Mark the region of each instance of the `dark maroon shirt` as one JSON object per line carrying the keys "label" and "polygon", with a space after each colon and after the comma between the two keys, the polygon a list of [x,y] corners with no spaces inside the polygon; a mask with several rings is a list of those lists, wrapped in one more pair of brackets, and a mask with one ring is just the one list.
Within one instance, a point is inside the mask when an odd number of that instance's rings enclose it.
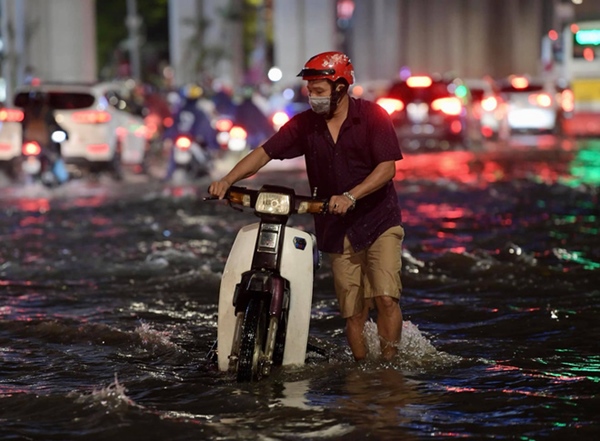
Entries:
{"label": "dark maroon shirt", "polygon": [[[296,115],[262,146],[271,159],[287,159],[305,155],[307,174],[311,190],[317,187],[317,198],[326,198],[348,191],[361,182],[382,162],[403,159],[394,128],[388,115],[379,105],[366,100],[350,98],[347,119],[343,122],[336,144],[331,136],[324,118],[309,110]],[[348,235],[355,252],[369,247],[386,229],[401,224],[401,211],[392,180],[378,190],[358,200],[355,209],[342,216],[329,214],[314,216],[317,242],[321,251],[329,253],[342,253],[344,236]]]}

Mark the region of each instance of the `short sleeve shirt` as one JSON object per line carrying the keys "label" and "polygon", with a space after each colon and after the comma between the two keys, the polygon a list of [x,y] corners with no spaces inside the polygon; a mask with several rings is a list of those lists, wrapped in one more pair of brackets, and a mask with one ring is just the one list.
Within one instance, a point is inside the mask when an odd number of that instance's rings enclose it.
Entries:
{"label": "short sleeve shirt", "polygon": [[[347,118],[341,126],[337,141],[334,143],[324,118],[309,110],[296,115],[262,146],[271,159],[288,159],[304,155],[311,192],[316,189],[317,198],[327,198],[350,190],[365,179],[381,162],[402,160],[402,155],[396,134],[388,114],[379,105],[366,100],[350,98]],[[401,213],[393,182],[389,181],[381,188],[357,201],[356,208],[343,216],[328,214],[314,216],[317,241],[320,250],[329,253],[342,253],[344,237],[347,235],[354,250],[359,251],[368,247],[386,230],[401,223]]]}

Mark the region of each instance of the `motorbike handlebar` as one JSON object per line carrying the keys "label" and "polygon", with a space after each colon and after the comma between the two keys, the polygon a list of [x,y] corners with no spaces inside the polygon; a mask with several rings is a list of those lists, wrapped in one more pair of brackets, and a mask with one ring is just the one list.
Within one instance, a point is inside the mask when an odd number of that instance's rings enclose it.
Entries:
{"label": "motorbike handlebar", "polygon": [[[286,187],[265,185],[260,190],[250,189],[245,187],[231,186],[227,191],[224,198],[232,205],[237,205],[254,209],[259,194],[264,193],[274,193],[291,195],[292,208],[291,213],[295,213],[302,214],[306,213],[311,214],[324,214],[328,212],[329,203],[329,199],[319,199],[309,196],[295,194],[293,189]],[[210,196],[204,198],[205,201],[212,200],[218,200],[218,197]]]}

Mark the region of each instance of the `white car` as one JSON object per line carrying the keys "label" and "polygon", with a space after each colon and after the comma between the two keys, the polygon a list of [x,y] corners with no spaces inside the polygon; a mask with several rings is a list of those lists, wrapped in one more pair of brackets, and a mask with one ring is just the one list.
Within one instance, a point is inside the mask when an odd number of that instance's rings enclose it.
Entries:
{"label": "white car", "polygon": [[508,124],[506,110],[506,105],[493,80],[487,77],[482,78],[472,78],[464,79],[464,83],[469,89],[475,116],[479,122],[481,132],[484,138],[506,141],[510,134]]}
{"label": "white car", "polygon": [[149,131],[145,124],[141,109],[133,104],[128,98],[130,93],[125,83],[98,83],[94,85],[49,83],[35,86],[20,87],[16,92],[14,102],[16,107],[25,108],[32,93],[39,92],[46,94],[57,122],[68,133],[68,139],[61,143],[62,155],[69,169],[77,171],[87,170],[93,172],[108,170],[119,180],[122,176],[122,165],[137,167],[140,171],[144,169],[149,147]]}
{"label": "white car", "polygon": [[507,106],[507,120],[511,132],[537,132],[560,133],[562,129],[562,123],[565,118],[570,118],[572,111],[572,92],[567,88],[560,90],[553,82],[533,79],[523,75],[512,75],[498,83],[500,92]]}
{"label": "white car", "polygon": [[21,155],[22,135],[22,129],[23,111],[19,109],[2,107],[0,110],[0,168],[6,175],[12,179],[16,178],[18,174],[19,159]]}

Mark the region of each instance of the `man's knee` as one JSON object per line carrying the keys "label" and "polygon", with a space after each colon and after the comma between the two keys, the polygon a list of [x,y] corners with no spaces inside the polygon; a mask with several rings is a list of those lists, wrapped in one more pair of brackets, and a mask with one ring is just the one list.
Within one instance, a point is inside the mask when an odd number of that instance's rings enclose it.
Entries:
{"label": "man's knee", "polygon": [[399,304],[399,300],[393,297],[387,296],[378,296],[380,297],[375,297],[375,301],[377,308],[379,312],[391,311],[395,311]]}

